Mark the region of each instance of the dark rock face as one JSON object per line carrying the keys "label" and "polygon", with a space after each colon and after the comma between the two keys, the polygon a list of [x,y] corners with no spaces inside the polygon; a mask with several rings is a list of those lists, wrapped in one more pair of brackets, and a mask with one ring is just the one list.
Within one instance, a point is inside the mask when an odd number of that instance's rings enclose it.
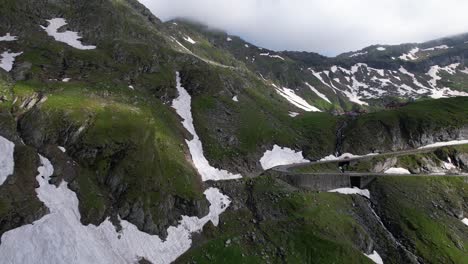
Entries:
{"label": "dark rock face", "polygon": [[348,128],[344,136],[342,146],[338,153],[366,154],[376,152],[387,152],[417,148],[435,143],[463,139],[467,138],[468,130],[468,126],[456,127],[432,127],[430,126],[410,129],[398,122],[393,125],[387,125],[377,120],[362,124],[358,127],[354,126]]}
{"label": "dark rock face", "polygon": [[[406,251],[404,247],[397,241],[392,233],[385,227],[380,218],[374,211],[372,204],[374,200],[370,201],[360,196],[352,196],[352,201],[353,207],[346,212],[364,229],[360,230],[355,230],[355,239],[353,242],[354,246],[367,254],[371,254],[375,249],[383,259],[395,261],[395,263],[418,263],[412,254]],[[280,221],[288,218],[287,212],[278,209],[275,205],[278,201],[285,197],[293,196],[296,192],[308,192],[297,188],[277,178],[272,185],[277,186],[281,186],[279,191],[275,193],[256,193],[255,188],[256,184],[255,180],[240,180],[225,182],[219,182],[212,184],[233,199],[232,203],[228,209],[229,212],[240,212],[244,210],[250,210],[254,219],[252,221],[260,226],[271,221]],[[259,239],[265,239],[268,243],[268,238],[259,232]],[[199,242],[196,239],[195,243]]]}
{"label": "dark rock face", "polygon": [[37,169],[39,165],[39,157],[34,149],[23,145],[16,145],[14,155],[15,166],[13,175],[9,176],[0,188],[0,236],[7,231],[33,222],[48,213],[48,209],[38,199],[35,190],[38,186],[36,179],[38,173]]}

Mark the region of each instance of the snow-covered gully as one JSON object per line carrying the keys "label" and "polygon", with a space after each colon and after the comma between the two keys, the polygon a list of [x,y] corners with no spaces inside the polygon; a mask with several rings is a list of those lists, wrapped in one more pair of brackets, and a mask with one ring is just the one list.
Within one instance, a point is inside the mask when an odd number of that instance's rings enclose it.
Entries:
{"label": "snow-covered gully", "polygon": [[[366,189],[362,189],[355,187],[351,188],[341,188],[327,191],[333,193],[338,193],[346,195],[359,195],[364,197],[368,199],[370,199],[370,191]],[[382,264],[384,263],[377,251],[373,250],[374,251],[370,254],[364,254],[366,253],[363,254],[372,260],[372,261],[378,264]],[[381,221],[371,207],[370,207],[374,215],[377,217],[379,222],[381,223]]]}
{"label": "snow-covered gully", "polygon": [[139,231],[136,226],[124,220],[119,220],[123,230],[117,232],[115,227],[108,218],[99,226],[90,225],[86,226],[81,224],[78,206],[79,202],[75,193],[69,189],[67,182],[62,182],[58,187],[48,183],[54,170],[50,161],[41,156],[41,162],[36,179],[40,186],[36,190],[38,198],[47,206],[49,213],[32,224],[19,227],[3,234],[0,246],[0,255],[3,263],[101,263],[134,263],[143,258],[154,263],[170,263],[190,248],[191,244],[191,234],[202,230],[204,225],[210,221],[216,226],[219,221],[219,215],[225,211],[230,203],[230,199],[215,188],[210,188],[203,192],[210,203],[209,214],[202,218],[183,216],[178,226],[167,228],[168,235],[165,241],[156,236]]}
{"label": "snow-covered gully", "polygon": [[397,239],[393,234],[385,225],[380,217],[371,206],[370,202],[369,201],[368,206],[372,213],[378,221],[379,223],[388,235],[391,240],[399,247],[405,251],[409,257],[410,257],[417,263],[419,263],[418,258],[402,244]]}
{"label": "snow-covered gully", "polygon": [[196,168],[201,176],[203,181],[214,180],[214,181],[221,180],[227,180],[241,178],[241,174],[234,174],[227,171],[215,168],[210,165],[203,152],[202,142],[197,134],[193,124],[193,119],[191,111],[191,97],[182,85],[179,72],[176,73],[177,90],[179,95],[173,102],[172,106],[176,111],[179,116],[183,119],[182,123],[185,129],[193,136],[193,140],[186,140],[195,168]]}
{"label": "snow-covered gully", "polygon": [[14,147],[15,147],[14,143],[1,136],[0,137],[0,186],[6,181],[7,177],[13,174],[14,170]]}
{"label": "snow-covered gully", "polygon": [[[98,226],[91,225],[85,226],[80,222],[81,216],[78,208],[79,202],[75,193],[68,188],[68,183],[62,182],[58,187],[48,183],[55,170],[49,160],[40,156],[41,164],[36,179],[40,186],[36,190],[38,198],[47,206],[49,213],[32,224],[19,227],[3,234],[0,246],[0,256],[8,263],[134,263],[142,259],[155,263],[171,263],[190,248],[192,242],[191,234],[202,231],[205,224],[212,222],[216,227],[219,222],[219,216],[227,209],[231,202],[229,197],[225,196],[217,188],[208,188],[204,193],[210,204],[209,213],[204,218],[182,216],[178,226],[168,228],[166,241],[161,240],[158,236],[148,234],[139,230],[135,225],[127,221],[119,219],[122,229],[118,232],[108,218]],[[240,174],[232,174],[224,170],[220,170],[210,166],[203,154],[202,144],[195,131],[190,106],[191,100],[190,96],[180,83],[180,76],[177,72],[177,88],[180,96],[174,100],[173,105],[177,112],[183,119],[183,126],[193,135],[193,139],[187,142],[195,166],[204,181],[211,180],[225,180],[241,178]],[[13,144],[0,137],[0,164],[5,175],[11,174]]]}
{"label": "snow-covered gully", "polygon": [[[399,247],[405,251],[408,255],[408,257],[412,258],[417,264],[419,259],[402,244],[395,237],[385,225],[380,217],[371,206],[370,198],[370,194],[369,190],[365,189],[360,189],[356,187],[353,188],[342,188],[328,191],[328,192],[337,193],[348,195],[359,195],[364,197],[368,199],[368,206],[370,210],[381,226],[388,235],[391,240]],[[377,264],[383,264],[383,260],[375,249],[372,254],[364,254]]]}

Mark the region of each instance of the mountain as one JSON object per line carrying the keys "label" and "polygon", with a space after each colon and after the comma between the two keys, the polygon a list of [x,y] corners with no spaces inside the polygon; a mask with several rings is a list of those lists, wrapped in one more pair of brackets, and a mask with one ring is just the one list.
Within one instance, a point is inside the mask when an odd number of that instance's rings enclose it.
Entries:
{"label": "mountain", "polygon": [[[462,177],[425,177],[432,173],[460,174],[467,171],[468,153],[464,146],[444,146],[428,153],[415,152],[402,159],[381,155],[376,160],[352,164],[358,171],[377,173],[398,166],[426,175],[419,177],[384,177],[375,179],[366,187],[370,195],[345,195],[304,188],[284,179],[286,173],[275,172],[276,166],[331,158],[411,150],[436,143],[468,140],[468,71],[463,59],[468,48],[468,34],[423,43],[392,46],[378,45],[330,58],[313,53],[288,51],[278,52],[258,47],[235,36],[182,19],[162,22],[136,0],[100,0],[91,2],[82,0],[24,1],[5,0],[0,9],[0,254],[7,263],[149,263],[304,263],[368,263],[381,257],[385,263],[465,263],[468,245],[468,230],[461,220],[466,219],[467,180]],[[344,164],[326,164],[334,173]],[[330,180],[325,179],[318,184],[324,188]]]}

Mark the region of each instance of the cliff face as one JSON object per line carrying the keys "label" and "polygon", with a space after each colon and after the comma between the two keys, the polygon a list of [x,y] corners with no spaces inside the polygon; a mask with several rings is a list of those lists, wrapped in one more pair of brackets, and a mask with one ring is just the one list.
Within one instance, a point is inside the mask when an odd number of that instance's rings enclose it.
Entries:
{"label": "cliff face", "polygon": [[439,100],[433,103],[429,102],[422,102],[418,104],[405,106],[395,110],[380,112],[362,116],[346,122],[346,125],[341,135],[342,145],[338,152],[345,153],[367,154],[374,152],[386,152],[417,148],[439,142],[463,139],[466,139],[468,130],[465,118],[466,110],[463,104],[464,98],[456,98],[452,100]]}

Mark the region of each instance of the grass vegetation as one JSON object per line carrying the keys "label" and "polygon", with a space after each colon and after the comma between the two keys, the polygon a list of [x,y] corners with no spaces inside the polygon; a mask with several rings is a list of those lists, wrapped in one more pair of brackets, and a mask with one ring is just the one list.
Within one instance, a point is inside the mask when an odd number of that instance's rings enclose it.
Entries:
{"label": "grass vegetation", "polygon": [[468,195],[468,185],[464,177],[456,178],[432,177],[423,178],[419,177],[391,178],[378,178],[370,192],[380,194],[375,196],[378,210],[384,220],[389,224],[392,231],[409,244],[413,251],[427,263],[467,263],[466,250],[468,243],[468,236],[466,226],[455,216],[466,209],[466,204],[464,200]]}
{"label": "grass vegetation", "polygon": [[357,223],[349,209],[353,201],[353,197],[328,193],[292,192],[273,178],[264,176],[254,179],[244,180],[250,190],[247,195],[252,207],[229,210],[221,216],[221,226],[204,230],[202,242],[187,252],[177,263],[211,263],[215,262],[234,263],[345,263],[372,263],[356,246],[356,241],[366,236],[364,231]]}
{"label": "grass vegetation", "polygon": [[[111,91],[87,84],[76,82],[65,83],[52,82],[45,85],[32,82],[18,82],[12,90],[17,98],[14,108],[17,113],[23,113],[24,109],[20,107],[23,102],[41,94],[47,96],[46,100],[37,104],[33,110],[23,115],[22,119],[36,127],[39,133],[43,133],[43,143],[64,145],[69,151],[69,155],[83,167],[77,181],[82,202],[80,206],[85,216],[102,217],[103,208],[110,203],[106,198],[111,191],[122,203],[127,202],[131,204],[141,200],[145,209],[153,214],[153,219],[161,217],[156,206],[170,195],[189,200],[204,200],[199,180],[194,169],[187,161],[184,140],[185,136],[178,117],[169,109],[157,100],[147,103],[148,94],[130,90],[126,87],[116,87]],[[64,141],[58,135],[64,135],[70,140]]]}

